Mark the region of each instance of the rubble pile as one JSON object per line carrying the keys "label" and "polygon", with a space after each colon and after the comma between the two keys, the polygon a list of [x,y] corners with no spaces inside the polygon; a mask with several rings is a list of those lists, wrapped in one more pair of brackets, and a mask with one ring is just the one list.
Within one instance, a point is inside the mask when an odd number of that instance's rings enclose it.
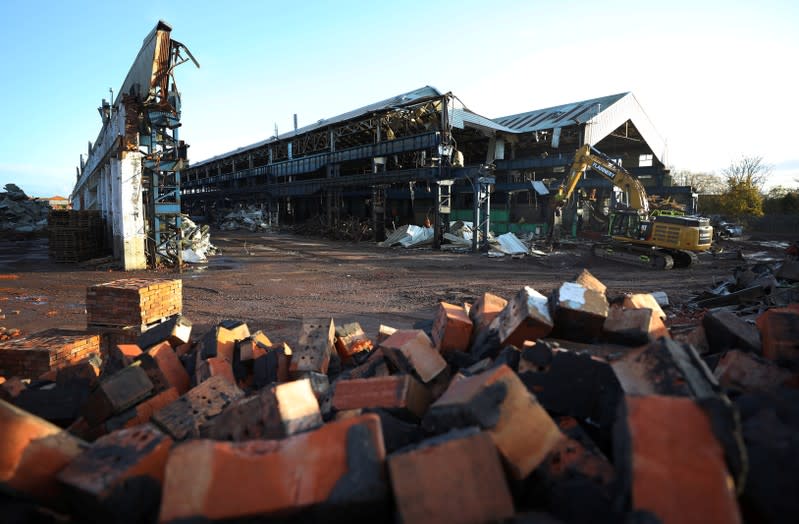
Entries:
{"label": "rubble pile", "polygon": [[336,240],[341,240],[355,242],[359,242],[365,240],[373,239],[374,233],[370,220],[354,217],[349,217],[339,220],[332,224],[327,223],[327,221],[320,216],[316,216],[300,224],[296,225],[292,228],[292,233],[300,235],[321,237]]}
{"label": "rubble pile", "polygon": [[23,190],[14,184],[6,184],[3,192],[0,192],[0,232],[19,234],[28,234],[43,231],[47,228],[47,216],[50,209],[47,202],[30,199]]}
{"label": "rubble pile", "polygon": [[181,216],[181,230],[182,236],[181,255],[183,262],[190,263],[203,263],[207,262],[207,257],[217,253],[218,249],[210,242],[210,229],[208,225],[198,225],[189,218],[189,216],[185,214]]}
{"label": "rubble pile", "polygon": [[98,353],[70,363],[59,362],[41,375],[7,375],[0,387],[0,481],[5,518],[15,521],[78,522],[259,522],[263,521],[386,522],[793,522],[799,509],[799,440],[799,304],[764,310],[754,326],[742,327],[734,314],[709,313],[691,334],[697,346],[672,337],[662,305],[650,294],[610,296],[603,284],[585,270],[547,295],[527,286],[507,298],[485,293],[473,304],[440,303],[430,322],[416,329],[396,329],[384,324],[372,338],[356,323],[338,325],[332,318],[304,319],[295,340],[276,340],[240,321],[225,320],[206,333],[194,334],[191,323],[179,313],[150,327],[130,343],[109,344]]}
{"label": "rubble pile", "polygon": [[229,212],[223,217],[219,226],[223,231],[230,231],[242,229],[246,229],[252,232],[269,229],[270,225],[266,222],[263,211],[258,207],[252,205],[245,208]]}

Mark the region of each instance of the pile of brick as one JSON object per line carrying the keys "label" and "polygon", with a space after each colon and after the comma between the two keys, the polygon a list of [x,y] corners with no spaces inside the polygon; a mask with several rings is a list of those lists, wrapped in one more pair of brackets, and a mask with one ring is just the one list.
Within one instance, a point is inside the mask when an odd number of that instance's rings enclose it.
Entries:
{"label": "pile of brick", "polygon": [[[384,326],[371,338],[355,323],[337,326],[332,319],[304,319],[296,341],[274,341],[263,331],[252,333],[244,322],[224,321],[200,337],[192,337],[192,324],[179,314],[145,331],[134,344],[114,345],[100,371],[96,362],[82,361],[28,384],[12,378],[0,385],[0,436],[0,483],[5,488],[3,517],[25,521],[118,522],[400,521],[405,522],[789,522],[797,516],[799,484],[799,395],[797,391],[799,307],[769,310],[757,321],[758,338],[706,323],[690,334],[706,352],[671,337],[664,312],[650,294],[609,297],[603,284],[585,271],[546,296],[527,286],[508,300],[486,293],[473,305],[441,304],[427,328],[399,330]],[[59,402],[44,406],[26,398],[33,394],[54,398],[57,390]],[[762,367],[755,369],[735,364],[753,361]]]}
{"label": "pile of brick", "polygon": [[110,326],[120,328],[139,326],[144,330],[150,325],[182,312],[182,281],[178,279],[161,279],[127,278],[93,286],[88,289],[86,301],[87,323],[90,327]]}
{"label": "pile of brick", "polygon": [[102,256],[108,253],[105,238],[105,223],[100,211],[94,210],[51,210],[47,218],[47,226],[49,237],[48,249],[50,258],[54,261],[60,263],[69,263],[80,262]]}

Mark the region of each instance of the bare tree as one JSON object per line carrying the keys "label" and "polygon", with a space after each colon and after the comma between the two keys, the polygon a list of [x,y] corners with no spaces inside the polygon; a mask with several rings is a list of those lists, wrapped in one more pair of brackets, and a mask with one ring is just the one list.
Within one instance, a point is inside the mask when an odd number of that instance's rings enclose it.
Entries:
{"label": "bare tree", "polygon": [[748,157],[744,156],[738,162],[733,162],[726,168],[723,171],[724,178],[729,187],[741,186],[750,187],[761,189],[774,169],[772,165],[765,164],[762,157]]}
{"label": "bare tree", "polygon": [[724,180],[716,174],[712,173],[694,172],[687,170],[674,170],[672,173],[672,180],[677,185],[691,186],[698,194],[720,194],[724,192],[726,188]]}

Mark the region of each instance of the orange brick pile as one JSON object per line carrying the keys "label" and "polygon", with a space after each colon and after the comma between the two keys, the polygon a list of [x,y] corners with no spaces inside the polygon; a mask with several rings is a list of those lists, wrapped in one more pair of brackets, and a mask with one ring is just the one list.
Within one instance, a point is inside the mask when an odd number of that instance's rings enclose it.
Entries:
{"label": "orange brick pile", "polygon": [[34,379],[50,371],[62,368],[70,364],[100,353],[100,336],[88,334],[84,332],[54,328],[25,337],[13,339],[0,344],[0,373],[9,377],[14,376],[25,379]]}
{"label": "orange brick pile", "polygon": [[150,324],[182,312],[182,281],[178,279],[172,280],[158,279],[128,278],[88,287],[86,300],[87,322],[90,326],[137,326]]}
{"label": "orange brick pile", "polygon": [[[278,341],[240,321],[226,320],[197,337],[187,319],[177,316],[110,352],[98,378],[95,363],[82,361],[29,383],[10,377],[0,380],[0,488],[6,521],[179,523],[198,522],[449,522],[685,523],[790,522],[799,512],[799,383],[799,350],[796,345],[799,308],[773,309],[760,316],[756,327],[740,325],[727,316],[708,320],[704,327],[715,334],[706,354],[671,338],[665,313],[649,294],[608,297],[606,288],[586,271],[545,295],[528,286],[506,299],[485,293],[473,304],[441,304],[430,322],[416,329],[394,329],[384,324],[373,339],[356,322],[337,327],[331,318],[304,319],[295,341]],[[718,340],[733,341],[719,349]]]}

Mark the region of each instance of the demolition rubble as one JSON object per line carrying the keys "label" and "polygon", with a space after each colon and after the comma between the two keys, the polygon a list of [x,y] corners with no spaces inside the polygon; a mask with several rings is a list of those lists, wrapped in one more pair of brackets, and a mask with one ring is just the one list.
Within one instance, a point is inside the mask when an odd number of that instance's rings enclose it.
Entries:
{"label": "demolition rubble", "polygon": [[49,210],[49,206],[47,202],[31,199],[26,195],[24,191],[14,184],[6,184],[3,192],[0,192],[0,233],[29,234],[44,231],[47,227],[47,218]]}
{"label": "demolition rubble", "polygon": [[671,318],[651,294],[608,295],[606,287],[586,270],[545,296],[529,286],[506,298],[486,293],[473,304],[440,303],[434,317],[418,329],[393,329],[390,318],[370,337],[358,323],[338,324],[331,318],[305,318],[295,340],[277,340],[236,320],[225,320],[206,333],[196,333],[182,310],[181,280],[121,279],[87,289],[87,327],[85,331],[50,330],[0,344],[0,436],[0,499],[9,522],[252,522],[259,521],[482,522],[792,522],[799,509],[799,441],[799,303],[763,308],[750,324],[731,309],[711,310],[677,338],[670,329]]}

